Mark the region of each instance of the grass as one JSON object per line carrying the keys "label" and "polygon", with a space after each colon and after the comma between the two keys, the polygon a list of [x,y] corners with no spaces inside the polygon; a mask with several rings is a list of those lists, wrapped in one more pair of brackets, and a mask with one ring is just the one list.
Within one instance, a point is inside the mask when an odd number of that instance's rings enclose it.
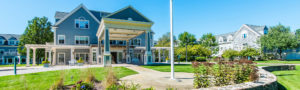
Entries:
{"label": "grass", "polygon": [[283,64],[300,64],[300,61],[287,61],[273,60],[268,60],[264,61],[253,61],[257,63],[262,63],[275,64],[280,64],[278,63]]}
{"label": "grass", "polygon": [[[194,70],[191,64],[175,64],[174,66],[175,72],[182,72],[193,73],[193,69]],[[159,71],[164,72],[170,72],[171,71],[170,66],[171,65],[167,64],[165,65],[157,65],[145,66],[141,66],[143,67]]]}
{"label": "grass", "polygon": [[[14,67],[14,64],[9,64],[5,65],[0,65],[0,69],[2,67]],[[17,64],[17,67],[25,67],[27,65],[25,64]],[[38,64],[40,65],[35,65],[38,66],[43,66],[43,64]],[[30,66],[32,66],[31,63]]]}
{"label": "grass", "polygon": [[[70,69],[68,70],[50,71],[46,72],[42,72],[34,73],[19,75],[1,76],[0,79],[0,88],[3,90],[44,90],[49,89],[51,85],[53,85],[59,78],[61,73],[62,74],[63,72],[65,79],[64,84],[67,85],[73,84],[80,80],[81,76],[85,73],[82,73],[82,72],[87,69]],[[124,67],[114,67],[113,70],[115,71],[117,78],[125,77],[126,76],[136,74],[138,73],[134,71]],[[97,80],[103,80],[105,71],[104,68],[100,67],[96,68],[91,68],[95,74]],[[71,78],[72,76],[73,78],[73,79]]]}
{"label": "grass", "polygon": [[300,66],[296,66],[296,70],[288,71],[276,71],[272,72],[273,74],[277,76],[278,82],[286,88],[286,89],[291,90],[299,90],[300,88]]}

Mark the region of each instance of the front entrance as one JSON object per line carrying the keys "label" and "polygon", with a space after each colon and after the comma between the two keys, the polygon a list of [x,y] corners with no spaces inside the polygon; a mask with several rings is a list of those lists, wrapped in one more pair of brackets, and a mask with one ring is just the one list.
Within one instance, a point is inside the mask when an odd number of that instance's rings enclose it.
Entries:
{"label": "front entrance", "polygon": [[117,60],[117,52],[111,52],[111,56],[112,64],[117,64],[118,63]]}
{"label": "front entrance", "polygon": [[58,60],[57,64],[62,65],[64,65],[65,59],[65,53],[58,53]]}

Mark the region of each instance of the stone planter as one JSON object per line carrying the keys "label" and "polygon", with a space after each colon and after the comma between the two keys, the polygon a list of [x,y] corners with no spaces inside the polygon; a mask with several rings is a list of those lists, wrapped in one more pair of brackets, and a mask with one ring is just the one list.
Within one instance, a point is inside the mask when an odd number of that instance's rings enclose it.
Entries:
{"label": "stone planter", "polygon": [[83,63],[77,63],[78,66],[83,66]]}
{"label": "stone planter", "polygon": [[47,67],[45,68],[49,67],[49,63],[45,63],[44,65],[43,63],[43,67]]}

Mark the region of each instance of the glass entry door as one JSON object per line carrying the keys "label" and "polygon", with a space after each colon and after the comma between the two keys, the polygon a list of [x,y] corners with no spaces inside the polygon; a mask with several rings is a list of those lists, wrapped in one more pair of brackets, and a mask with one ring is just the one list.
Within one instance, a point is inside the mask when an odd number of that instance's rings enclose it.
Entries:
{"label": "glass entry door", "polygon": [[65,60],[65,54],[63,53],[58,53],[58,62],[57,63],[61,65],[64,65],[65,63],[64,64]]}

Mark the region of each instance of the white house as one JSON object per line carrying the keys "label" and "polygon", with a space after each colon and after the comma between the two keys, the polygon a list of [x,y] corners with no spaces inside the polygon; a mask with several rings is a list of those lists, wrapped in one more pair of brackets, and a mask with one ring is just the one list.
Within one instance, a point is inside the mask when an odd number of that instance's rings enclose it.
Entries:
{"label": "white house", "polygon": [[217,40],[219,44],[219,52],[215,55],[217,56],[221,56],[225,50],[230,49],[231,49],[239,51],[247,47],[250,47],[259,49],[260,47],[260,46],[257,42],[258,39],[263,35],[268,33],[268,28],[264,25],[265,26],[251,25],[247,24],[243,24],[240,28],[240,29],[235,32],[228,33],[219,35],[216,35]]}

